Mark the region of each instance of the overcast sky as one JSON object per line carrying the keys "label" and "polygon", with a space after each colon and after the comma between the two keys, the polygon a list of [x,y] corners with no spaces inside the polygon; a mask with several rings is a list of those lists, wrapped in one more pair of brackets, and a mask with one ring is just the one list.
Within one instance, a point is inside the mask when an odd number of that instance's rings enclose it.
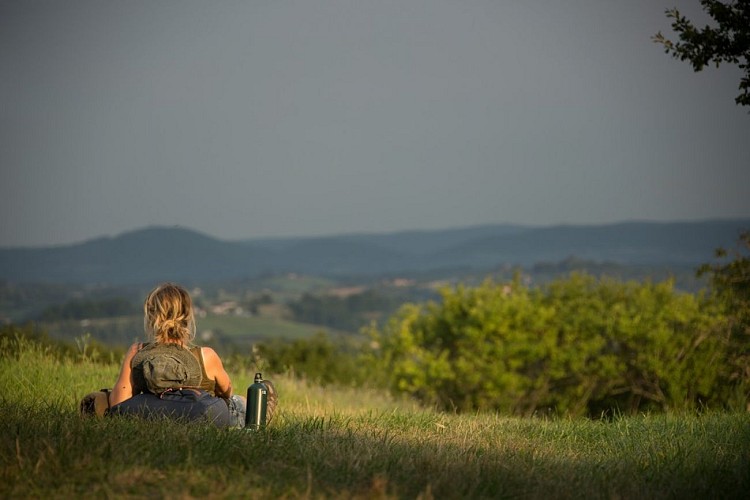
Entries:
{"label": "overcast sky", "polygon": [[67,1],[0,0],[0,247],[65,244],[155,225],[182,226],[224,239],[429,229],[496,223],[541,225],[605,223],[632,220],[685,220],[750,216],[750,110],[734,105],[740,74],[735,67],[694,73],[688,64],[671,58],[649,39],[657,30],[671,31],[663,10],[676,5],[692,17],[701,14],[698,0],[445,1],[441,0],[303,1]]}

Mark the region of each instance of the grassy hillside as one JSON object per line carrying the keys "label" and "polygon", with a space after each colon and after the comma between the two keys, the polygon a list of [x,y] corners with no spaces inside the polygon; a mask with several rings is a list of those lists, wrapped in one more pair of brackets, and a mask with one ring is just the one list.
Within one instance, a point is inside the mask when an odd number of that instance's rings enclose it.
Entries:
{"label": "grassy hillside", "polygon": [[[395,400],[375,390],[324,389],[282,377],[275,378],[280,395],[280,412],[266,431],[258,432],[227,430],[168,422],[145,422],[122,419],[81,420],[76,414],[77,401],[89,390],[111,385],[118,369],[117,362],[95,363],[83,356],[61,356],[48,346],[5,336],[0,347],[0,498],[76,497],[101,494],[108,497],[311,498],[665,498],[742,498],[750,488],[750,414],[718,414],[623,417],[608,421],[519,419],[488,414],[460,415],[440,413]],[[247,386],[251,373],[232,373],[237,388]]]}

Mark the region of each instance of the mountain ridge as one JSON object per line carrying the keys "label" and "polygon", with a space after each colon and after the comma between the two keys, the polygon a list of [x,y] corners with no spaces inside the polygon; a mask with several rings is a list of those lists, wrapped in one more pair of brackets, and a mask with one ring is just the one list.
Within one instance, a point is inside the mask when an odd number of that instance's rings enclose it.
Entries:
{"label": "mountain ridge", "polygon": [[136,284],[167,280],[194,283],[251,278],[266,274],[290,272],[331,276],[371,275],[429,271],[449,268],[490,269],[502,266],[529,266],[541,262],[557,262],[573,257],[595,261],[608,261],[626,264],[697,265],[711,260],[716,247],[733,247],[741,231],[750,228],[750,219],[711,219],[699,221],[662,222],[628,221],[609,224],[530,226],[503,224],[432,230],[401,231],[388,233],[353,233],[327,236],[222,240],[192,229],[172,226],[149,226],[112,237],[102,237],[62,246],[0,248],[0,280],[22,283]]}

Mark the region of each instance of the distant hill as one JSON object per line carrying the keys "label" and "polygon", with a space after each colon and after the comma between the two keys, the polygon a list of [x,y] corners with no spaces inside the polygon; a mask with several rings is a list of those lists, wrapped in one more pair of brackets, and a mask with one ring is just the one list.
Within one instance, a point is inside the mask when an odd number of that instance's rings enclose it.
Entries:
{"label": "distant hill", "polygon": [[431,231],[414,231],[380,234],[355,234],[325,237],[258,239],[242,241],[222,241],[188,229],[153,227],[126,233],[112,238],[101,238],[72,245],[40,248],[0,248],[0,280],[18,283],[53,283],[122,285],[147,284],[167,280],[189,283],[206,283],[257,277],[266,274],[289,272],[335,277],[432,271],[444,269],[490,269],[502,266],[529,266],[542,262],[558,262],[572,257],[582,259],[627,265],[694,266],[711,260],[716,246],[733,247],[741,230],[750,228],[750,219],[667,223],[629,222],[608,225],[532,227],[528,226],[494,225]]}

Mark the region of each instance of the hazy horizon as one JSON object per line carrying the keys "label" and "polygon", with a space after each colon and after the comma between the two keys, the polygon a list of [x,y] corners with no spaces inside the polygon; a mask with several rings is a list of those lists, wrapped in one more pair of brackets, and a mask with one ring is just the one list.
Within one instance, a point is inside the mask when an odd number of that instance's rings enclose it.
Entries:
{"label": "hazy horizon", "polygon": [[737,226],[738,233],[750,229],[744,225],[750,222],[750,217],[710,217],[701,219],[669,220],[655,220],[637,219],[597,223],[518,224],[512,223],[490,223],[472,224],[461,226],[438,227],[429,229],[402,229],[379,231],[350,231],[302,235],[295,234],[251,237],[234,237],[224,238],[199,229],[183,225],[164,225],[154,224],[124,230],[116,233],[96,235],[85,239],[70,242],[35,245],[20,245],[0,246],[0,250],[46,249],[75,246],[98,240],[119,238],[129,234],[152,230],[165,230],[176,229],[196,233],[223,242],[240,242],[257,241],[321,239],[356,236],[377,236],[448,231],[459,231],[491,227],[516,227],[522,229],[575,228],[581,227],[590,228],[635,224],[654,224],[659,225],[722,222],[734,222],[743,223]]}
{"label": "hazy horizon", "polygon": [[667,222],[749,218],[750,110],[735,105],[740,71],[724,66],[694,73],[689,64],[672,58],[650,39],[658,30],[672,37],[664,10],[675,5],[690,18],[704,19],[698,0],[529,2],[421,0],[391,1],[216,1],[0,1],[0,175],[0,248],[67,245],[153,226],[180,226],[224,240],[432,230],[499,224],[533,226],[605,224],[636,221]]}

